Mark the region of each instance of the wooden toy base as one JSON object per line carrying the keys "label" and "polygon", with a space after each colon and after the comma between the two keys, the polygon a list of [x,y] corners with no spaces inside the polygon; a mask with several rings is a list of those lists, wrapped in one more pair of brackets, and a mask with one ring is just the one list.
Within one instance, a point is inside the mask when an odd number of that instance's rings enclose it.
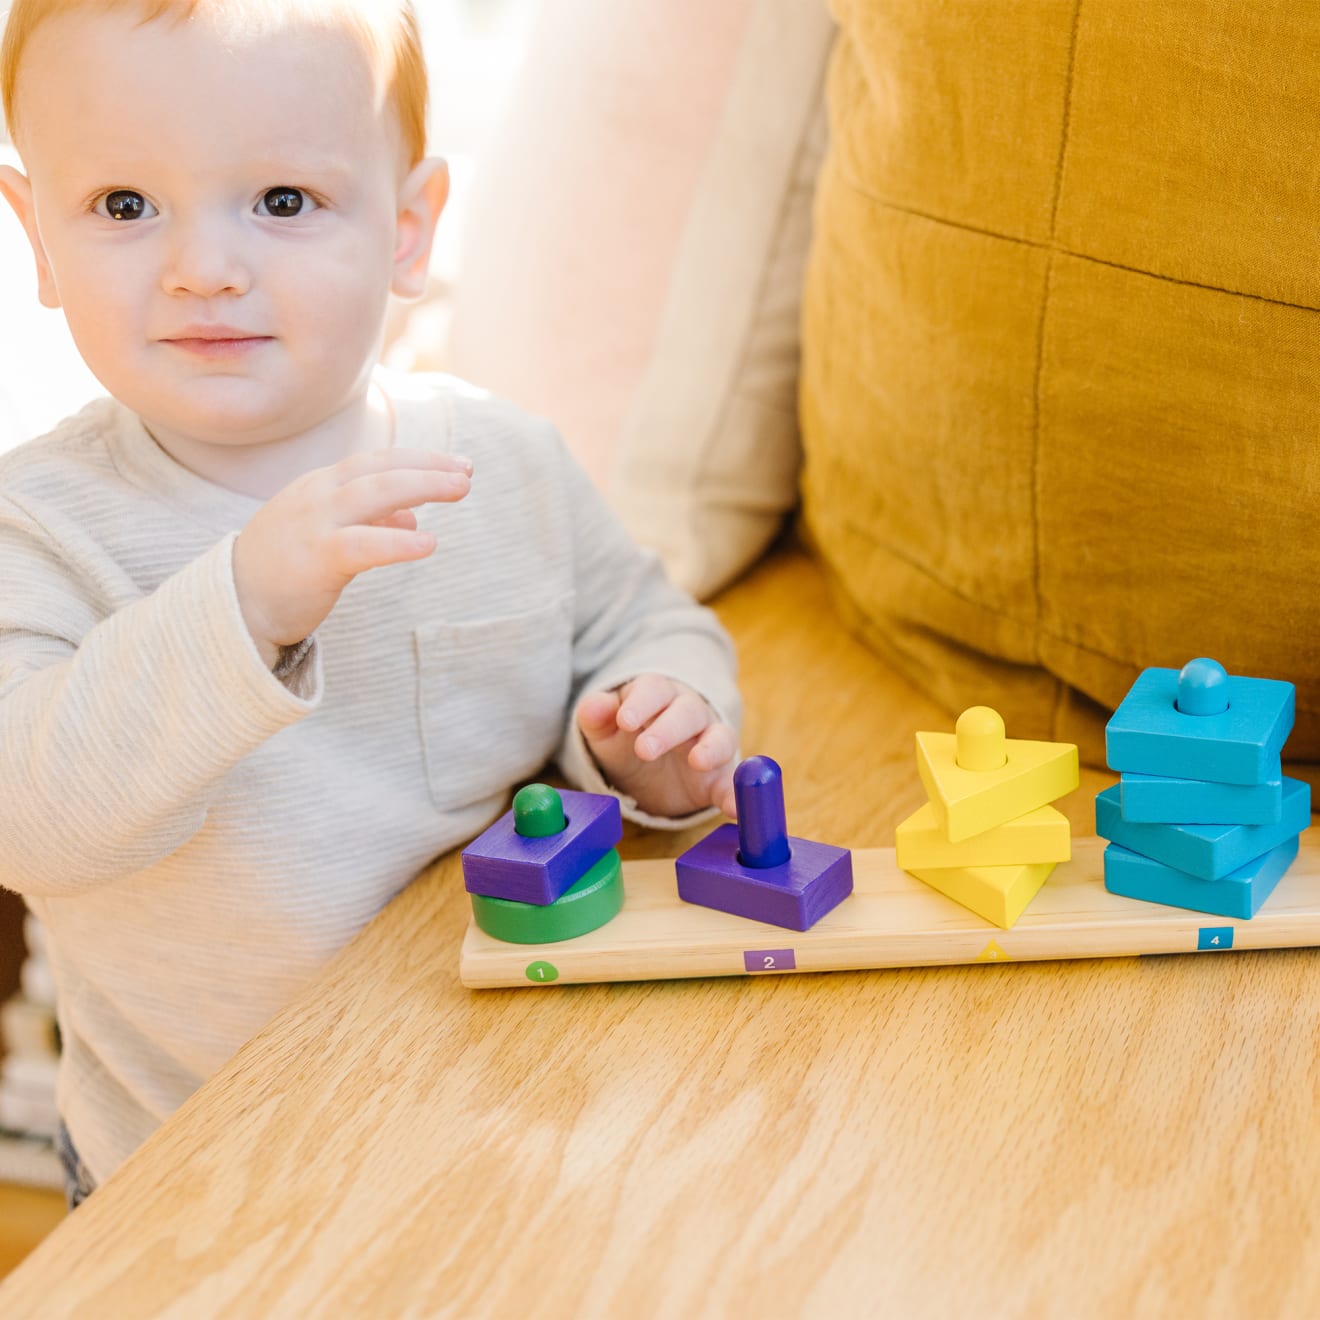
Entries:
{"label": "wooden toy base", "polygon": [[1103,838],[1074,838],[1072,861],[1059,865],[1012,929],[1000,929],[898,869],[893,848],[854,850],[854,893],[807,932],[795,932],[685,903],[678,898],[673,860],[624,862],[624,908],[609,924],[586,935],[554,945],[502,944],[470,924],[460,954],[462,984],[474,988],[902,967],[987,962],[1121,956],[1320,945],[1320,831],[1311,826],[1301,835],[1299,856],[1255,917],[1246,922],[1111,895],[1103,884]]}

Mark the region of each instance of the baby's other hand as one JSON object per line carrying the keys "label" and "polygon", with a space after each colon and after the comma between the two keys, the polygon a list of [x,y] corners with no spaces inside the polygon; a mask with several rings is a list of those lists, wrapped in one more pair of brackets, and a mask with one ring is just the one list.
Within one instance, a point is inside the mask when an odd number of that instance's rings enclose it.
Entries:
{"label": "baby's other hand", "polygon": [[680,817],[713,804],[732,818],[735,814],[732,774],[738,743],[733,728],[718,721],[703,698],[684,684],[656,674],[644,674],[614,690],[588,693],[577,705],[576,718],[590,750],[611,785],[634,798],[643,811],[657,816]]}
{"label": "baby's other hand", "polygon": [[439,452],[392,449],[363,452],[300,476],[265,503],[238,535],[233,548],[233,575],[239,606],[256,646],[268,666],[276,665],[281,647],[293,645],[310,635],[329,614],[345,588],[357,575],[375,567],[423,559],[435,550],[435,537],[419,530],[413,509],[428,503],[454,503],[467,496],[472,466],[468,460]]}

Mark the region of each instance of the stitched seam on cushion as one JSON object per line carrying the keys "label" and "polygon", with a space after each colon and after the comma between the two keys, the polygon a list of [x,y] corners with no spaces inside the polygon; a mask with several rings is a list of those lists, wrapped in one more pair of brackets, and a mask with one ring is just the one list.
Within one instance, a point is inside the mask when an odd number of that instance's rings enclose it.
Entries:
{"label": "stitched seam on cushion", "polygon": [[[855,535],[870,542],[884,552],[888,553],[950,596],[974,608],[999,615],[1012,623],[1025,627],[1030,626],[1031,620],[1021,618],[1005,607],[988,605],[983,598],[965,592],[943,578],[903,549],[888,542],[871,528],[846,515],[839,520]],[[1080,640],[1049,629],[1040,629],[1042,635],[1067,647],[1132,669],[1133,663],[1129,658],[1117,656]],[[924,628],[947,638],[948,633],[911,619],[911,625]]]}
{"label": "stitched seam on cushion", "polygon": [[841,181],[856,194],[879,207],[946,227],[1030,248],[1047,251],[1106,268],[1133,274],[1175,286],[1206,290],[1270,305],[1311,312],[1320,311],[1320,306],[1266,295],[1245,290],[1178,277],[1106,259],[1047,242],[1041,242],[1015,235],[954,220],[888,200],[857,184],[855,180],[839,172]]}
{"label": "stitched seam on cushion", "polygon": [[[972,608],[999,615],[1011,623],[1025,628],[1031,626],[1033,621],[1019,617],[1009,608],[1000,605],[988,606],[983,597],[971,594],[947,581],[904,549],[888,542],[871,528],[847,516],[839,520],[855,535],[870,542],[883,552],[887,553],[952,597]],[[1065,646],[1116,664],[1131,667],[1131,660],[1099,649],[1082,641],[1048,629],[1039,629],[1042,635]],[[947,632],[942,633],[931,625],[909,620],[910,624],[947,637]],[[1018,660],[1007,663],[1024,663]]]}
{"label": "stitched seam on cushion", "polygon": [[1060,142],[1055,174],[1055,182],[1050,221],[1050,244],[1053,248],[1071,121],[1071,104],[1075,81],[1074,74],[1077,38],[1080,24],[1081,0],[1076,0],[1071,31]]}
{"label": "stitched seam on cushion", "polygon": [[1059,144],[1050,217],[1050,248],[1046,262],[1037,335],[1033,395],[1031,477],[1032,596],[1035,612],[1033,633],[1036,664],[1041,665],[1041,639],[1043,607],[1041,576],[1041,535],[1039,513],[1041,501],[1040,470],[1043,363],[1047,322],[1056,252],[1055,235],[1070,129],[1077,38],[1082,0],[1076,0],[1071,32]]}
{"label": "stitched seam on cushion", "polygon": [[1032,599],[1034,607],[1034,649],[1036,664],[1041,664],[1040,640],[1042,608],[1041,585],[1040,481],[1039,477],[1042,397],[1041,393],[1046,326],[1053,278],[1054,253],[1051,249],[1046,260],[1035,348],[1036,356],[1033,384],[1032,407],[1030,492],[1031,510],[1030,518],[1032,541]]}
{"label": "stitched seam on cushion", "polygon": [[[869,540],[954,598],[979,609],[991,610],[984,601],[961,591],[897,548],[889,545],[867,528],[846,517],[843,522],[852,532]],[[1137,672],[1142,668],[1129,657],[1113,654],[1081,640],[1047,628],[1041,628],[1041,635],[1073,651]],[[905,626],[918,629],[931,636],[974,650],[981,650],[970,643],[951,637],[946,629],[915,619],[904,619]],[[1053,727],[1057,730],[1059,718],[1068,690],[1083,691],[1055,675],[1057,685]],[[1297,709],[1308,714],[1320,711],[1320,703],[1310,704],[1303,700],[1299,691],[1295,696]],[[1021,623],[1010,611],[996,608],[992,610],[1012,622]],[[991,656],[1008,664],[1021,663],[998,656]]]}
{"label": "stitched seam on cushion", "polygon": [[[987,606],[983,600],[960,590],[899,548],[889,544],[871,528],[845,516],[840,521],[854,534],[874,544],[953,597],[973,607],[998,613],[1013,623],[1025,624],[1006,608]],[[1043,627],[1042,636],[1073,650],[1140,673],[1141,667],[1128,657],[1112,654],[1084,641]],[[907,620],[909,626],[920,628],[934,636],[948,638],[947,631],[916,620]],[[1303,701],[1300,692],[1296,695],[1297,709],[1309,713],[1320,710],[1320,703],[1310,704]],[[1060,678],[1060,702],[1063,698],[1063,689],[1069,686]]]}
{"label": "stitched seam on cushion", "polygon": [[875,529],[858,522],[852,516],[844,515],[839,521],[853,533],[900,561],[950,595],[972,607],[1002,616],[1018,626],[1027,627],[1032,621],[1018,617],[1015,613],[1006,607],[988,605],[982,597],[964,591],[938,574],[911,554],[906,548],[893,544],[877,533]]}
{"label": "stitched seam on cushion", "polygon": [[1050,722],[1051,738],[1057,740],[1061,721],[1061,717],[1065,701],[1067,686],[1059,676],[1053,675],[1055,683],[1055,693],[1051,711]]}

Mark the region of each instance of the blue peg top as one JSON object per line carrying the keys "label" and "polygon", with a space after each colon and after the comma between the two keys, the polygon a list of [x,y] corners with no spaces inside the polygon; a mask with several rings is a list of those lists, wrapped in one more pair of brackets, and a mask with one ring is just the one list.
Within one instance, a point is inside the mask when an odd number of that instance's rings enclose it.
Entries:
{"label": "blue peg top", "polygon": [[1213,659],[1198,658],[1190,661],[1180,671],[1177,687],[1176,708],[1181,713],[1191,715],[1212,715],[1224,713],[1229,708],[1228,689],[1228,676],[1223,666]]}
{"label": "blue peg top", "polygon": [[753,756],[742,761],[733,772],[739,841],[739,861],[745,867],[759,869],[783,865],[791,856],[787,833],[781,767],[767,756]]}

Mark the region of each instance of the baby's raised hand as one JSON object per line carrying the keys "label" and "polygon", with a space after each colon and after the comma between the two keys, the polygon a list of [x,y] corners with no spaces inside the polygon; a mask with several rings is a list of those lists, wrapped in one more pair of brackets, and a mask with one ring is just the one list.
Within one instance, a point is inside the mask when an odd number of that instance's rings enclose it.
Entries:
{"label": "baby's raised hand", "polygon": [[273,668],[281,648],[302,642],[327,617],[345,587],[357,574],[375,567],[425,558],[436,548],[433,535],[418,530],[413,508],[429,502],[455,502],[468,494],[471,464],[465,459],[429,451],[392,449],[356,454],[296,479],[261,507],[238,536],[232,553],[235,584],[242,615],[265,662]]}
{"label": "baby's raised hand", "polygon": [[718,721],[704,699],[684,684],[656,674],[644,674],[614,690],[589,693],[577,704],[576,719],[588,746],[610,784],[635,799],[642,810],[657,816],[680,817],[713,804],[732,818],[735,814],[732,776],[738,743],[733,728]]}

